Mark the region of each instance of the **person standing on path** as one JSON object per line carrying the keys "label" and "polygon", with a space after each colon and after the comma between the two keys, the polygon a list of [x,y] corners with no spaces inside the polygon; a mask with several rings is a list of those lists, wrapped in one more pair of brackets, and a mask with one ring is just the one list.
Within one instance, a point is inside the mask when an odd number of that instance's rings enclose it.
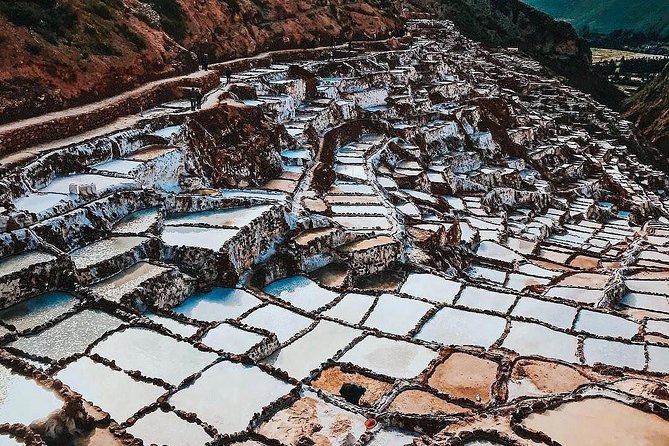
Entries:
{"label": "person standing on path", "polygon": [[190,91],[190,103],[191,111],[195,111],[196,107],[197,97],[197,93],[195,87],[192,87]]}
{"label": "person standing on path", "polygon": [[199,89],[197,89],[196,94],[196,107],[199,111],[200,110],[202,105],[203,95],[202,91]]}
{"label": "person standing on path", "polygon": [[231,67],[226,67],[225,73],[226,79],[226,85],[229,85],[231,81],[232,72],[230,68]]}
{"label": "person standing on path", "polygon": [[202,58],[202,68],[204,71],[208,71],[209,57],[207,53],[205,53]]}

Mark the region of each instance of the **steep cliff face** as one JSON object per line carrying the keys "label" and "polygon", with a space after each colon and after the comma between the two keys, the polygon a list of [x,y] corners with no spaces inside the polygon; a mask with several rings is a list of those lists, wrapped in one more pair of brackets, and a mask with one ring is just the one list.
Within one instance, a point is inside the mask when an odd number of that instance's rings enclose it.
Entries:
{"label": "steep cliff face", "polygon": [[419,0],[413,0],[414,4],[427,3],[443,17],[454,21],[461,32],[471,38],[493,46],[517,47],[530,55],[559,75],[566,77],[573,86],[591,94],[599,101],[614,108],[619,108],[624,95],[608,82],[595,75],[590,66],[591,54],[587,41],[580,38],[572,26],[565,22],[558,21],[518,0],[431,0],[427,2]]}
{"label": "steep cliff face", "polygon": [[0,5],[0,122],[6,122],[71,106],[119,93],[146,81],[192,71],[197,67],[197,57],[207,53],[212,61],[244,56],[271,49],[310,46],[355,38],[382,36],[400,28],[399,15],[390,2],[380,1],[309,0],[297,2],[284,0],[101,0],[1,0]]}
{"label": "steep cliff face", "polygon": [[669,155],[669,63],[664,69],[662,73],[633,96],[626,101],[626,116],[635,123],[641,134],[645,136],[656,148],[660,150],[662,156],[666,159]]}

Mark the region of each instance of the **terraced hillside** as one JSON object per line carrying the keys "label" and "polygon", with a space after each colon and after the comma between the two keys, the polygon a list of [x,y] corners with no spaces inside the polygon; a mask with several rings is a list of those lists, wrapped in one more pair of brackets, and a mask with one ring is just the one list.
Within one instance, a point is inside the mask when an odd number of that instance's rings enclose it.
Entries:
{"label": "terraced hillside", "polygon": [[423,18],[407,22],[409,37],[293,53],[290,65],[279,61],[284,52],[242,62],[229,85],[223,79],[208,90],[200,110],[191,111],[188,102],[173,99],[78,134],[75,126],[101,113],[96,106],[3,129],[4,141],[22,141],[29,128],[47,124],[71,129],[67,139],[5,149],[0,166],[0,443],[14,445],[114,445],[357,446],[666,445],[669,441],[669,178],[637,159],[630,121],[545,72],[540,63],[513,49],[490,49],[463,36],[451,22]]}

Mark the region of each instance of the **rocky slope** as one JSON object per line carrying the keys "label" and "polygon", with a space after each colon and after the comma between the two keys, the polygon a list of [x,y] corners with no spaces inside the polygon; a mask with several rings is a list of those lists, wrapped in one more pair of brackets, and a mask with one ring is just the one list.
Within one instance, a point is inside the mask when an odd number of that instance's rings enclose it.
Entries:
{"label": "rocky slope", "polygon": [[597,100],[615,109],[619,108],[624,95],[613,86],[593,73],[590,66],[591,54],[587,42],[580,38],[572,26],[565,22],[558,21],[518,0],[432,0],[428,1],[414,0],[414,3],[430,3],[432,8],[443,17],[453,21],[465,36],[492,46],[516,47],[527,53],[560,76],[566,77],[573,86],[593,95]]}
{"label": "rocky slope", "polygon": [[669,155],[669,63],[665,68],[662,73],[633,96],[626,103],[627,111],[626,116],[633,121],[641,133],[660,151],[662,156],[666,159]]}
{"label": "rocky slope", "polygon": [[610,33],[617,30],[625,30],[644,33],[653,32],[664,38],[669,38],[669,3],[664,0],[609,0],[594,2],[590,0],[523,0],[528,4],[557,18],[568,21],[578,30],[586,30],[597,33]]}
{"label": "rocky slope", "polygon": [[307,46],[387,34],[400,28],[401,23],[391,3],[382,1],[376,2],[329,0],[311,0],[296,2],[281,0],[236,0],[227,2],[219,0],[151,0],[144,2],[137,0],[1,0],[0,8],[0,123],[35,115],[115,94],[149,80],[191,71],[197,67],[197,56],[208,53],[213,61],[253,54],[268,49]]}

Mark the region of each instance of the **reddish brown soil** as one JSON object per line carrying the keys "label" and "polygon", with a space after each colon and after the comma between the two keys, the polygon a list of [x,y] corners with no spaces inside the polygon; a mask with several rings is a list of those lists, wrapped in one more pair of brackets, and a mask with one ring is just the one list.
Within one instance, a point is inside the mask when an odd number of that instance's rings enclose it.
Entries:
{"label": "reddish brown soil", "polygon": [[392,402],[388,409],[391,412],[397,412],[405,414],[435,414],[439,413],[448,414],[459,414],[469,412],[469,409],[450,403],[435,396],[427,392],[419,390],[407,390],[400,393]]}
{"label": "reddish brown soil", "polygon": [[[76,12],[78,23],[67,36],[50,43],[39,34],[24,27],[16,27],[0,15],[0,123],[37,115],[120,93],[148,80],[167,77],[197,69],[197,58],[207,52],[211,62],[245,56],[272,49],[298,48],[346,41],[349,37],[360,38],[388,37],[389,32],[401,28],[398,13],[389,5],[384,11],[363,1],[345,2],[341,0],[330,0],[325,7],[317,0],[300,1],[270,0],[261,3],[245,0],[234,2],[191,0],[179,0],[183,13],[185,34],[178,43],[156,23],[140,19],[145,4],[137,0],[125,0],[122,6],[110,6],[112,17],[104,18],[91,12],[80,0],[62,0]],[[130,31],[143,39],[146,48],[140,49],[119,30],[121,24],[127,25]],[[100,51],[101,42],[112,51]],[[237,9],[230,9],[236,3]]]}
{"label": "reddish brown soil", "polygon": [[367,389],[360,401],[361,406],[373,406],[383,396],[391,390],[392,384],[356,373],[348,373],[344,372],[338,367],[333,367],[323,371],[319,377],[311,385],[338,396],[342,385],[346,383],[359,385]]}
{"label": "reddish brown soil", "polygon": [[438,366],[428,380],[429,385],[442,392],[452,396],[487,403],[492,398],[491,389],[497,374],[497,364],[493,361],[462,353],[453,353],[449,358]]}

